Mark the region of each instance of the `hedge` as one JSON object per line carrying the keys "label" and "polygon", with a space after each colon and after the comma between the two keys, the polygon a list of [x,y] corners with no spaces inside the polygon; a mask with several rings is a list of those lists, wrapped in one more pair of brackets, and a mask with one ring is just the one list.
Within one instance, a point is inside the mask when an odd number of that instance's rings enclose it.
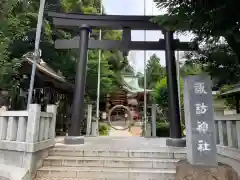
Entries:
{"label": "hedge", "polygon": [[[157,125],[156,129],[156,133],[157,137],[170,137],[169,127],[169,123],[162,122],[158,122]],[[185,136],[184,129],[185,131],[185,128],[183,124],[182,127],[182,136]]]}
{"label": "hedge", "polygon": [[106,124],[100,124],[99,129],[99,134],[102,136],[108,136],[109,134],[110,127]]}

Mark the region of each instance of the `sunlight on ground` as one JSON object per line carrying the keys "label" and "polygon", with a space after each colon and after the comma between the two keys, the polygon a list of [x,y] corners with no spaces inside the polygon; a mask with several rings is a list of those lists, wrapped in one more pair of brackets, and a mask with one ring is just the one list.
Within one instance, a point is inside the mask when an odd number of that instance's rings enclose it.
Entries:
{"label": "sunlight on ground", "polygon": [[111,128],[110,133],[109,131],[109,136],[119,136],[117,137],[124,136],[141,136],[142,131],[141,127],[131,127],[131,128],[130,132],[129,129],[125,130],[114,130],[117,129],[124,129],[123,127],[119,126],[114,126],[115,129]]}

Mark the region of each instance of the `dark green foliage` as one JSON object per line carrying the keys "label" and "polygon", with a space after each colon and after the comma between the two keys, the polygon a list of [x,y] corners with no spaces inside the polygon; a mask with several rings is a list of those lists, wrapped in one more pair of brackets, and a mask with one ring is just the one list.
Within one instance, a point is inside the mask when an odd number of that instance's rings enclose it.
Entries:
{"label": "dark green foliage", "polygon": [[169,126],[169,124],[167,123],[157,123],[157,127],[156,132],[157,137],[170,137]]}
{"label": "dark green foliage", "polygon": [[[153,54],[149,59],[147,62],[146,70],[147,86],[148,89],[153,89],[153,88],[159,80],[160,80],[166,76],[165,68],[161,66],[160,62],[160,58],[155,54]],[[137,75],[137,76],[139,79],[139,85],[142,87],[144,87],[144,75],[139,72]]]}
{"label": "dark green foliage", "polygon": [[153,21],[172,30],[182,33],[190,32],[194,34],[194,44],[197,43],[200,48],[197,52],[191,53],[186,56],[189,61],[194,61],[203,66],[202,67],[203,71],[207,72],[212,76],[214,84],[215,91],[225,84],[233,84],[239,81],[239,77],[240,71],[239,67],[240,57],[240,16],[239,9],[240,5],[239,1],[235,0],[207,1],[197,0],[193,1],[185,0],[155,0],[158,8],[167,10],[166,14],[156,17]]}
{"label": "dark green foliage", "polygon": [[[232,109],[236,108],[236,97],[231,94],[229,95],[228,95],[224,97],[224,101],[225,105],[229,108],[233,108]],[[231,85],[225,85],[221,87],[220,92],[217,96],[217,98],[221,99],[222,98],[221,94],[228,91],[229,91],[231,90],[235,87]]]}
{"label": "dark green foliage", "polygon": [[[21,57],[25,54],[34,50],[35,39],[37,20],[37,15],[39,8],[39,0],[22,1],[8,0],[0,3],[0,53],[0,88],[10,90],[14,86],[18,86],[18,83],[14,77],[18,76],[18,68],[21,63]],[[55,30],[46,17],[45,16],[42,31],[42,35],[40,44],[40,48],[42,51],[42,59],[52,68],[57,72],[62,74],[69,82],[74,83],[75,79],[76,63],[78,59],[78,53],[71,50],[56,50],[54,47],[54,39],[61,38],[69,39],[76,35],[76,33],[63,30]],[[115,59],[115,62],[125,70],[132,73],[132,70],[125,58],[117,51],[115,52],[103,52],[101,60],[101,97],[102,97],[113,90],[115,86],[118,86],[117,80],[122,76],[118,68],[109,69],[114,63],[107,64],[111,59]],[[99,14],[100,10],[100,0],[86,0],[82,1],[70,0],[61,0],[60,5],[58,0],[47,0],[45,5],[46,10],[55,10],[60,9],[64,12],[71,12]],[[96,100],[97,88],[98,50],[89,51],[87,78],[87,84],[86,93],[89,97],[88,98],[92,100]],[[104,39],[121,39],[121,31],[115,31],[105,30],[101,33]],[[99,30],[94,30],[91,36],[95,38],[99,38]]]}
{"label": "dark green foliage", "polygon": [[[167,82],[167,78],[166,76],[154,85],[156,86],[153,89],[152,94],[151,94],[154,101],[156,103],[159,105],[160,105],[161,108],[166,109],[168,108],[168,93]],[[180,86],[181,90],[180,88],[181,94],[181,102],[182,102],[181,106],[183,106],[183,90],[182,92],[183,86],[183,82],[181,78],[180,80]]]}
{"label": "dark green foliage", "polygon": [[[170,123],[161,122],[157,122],[157,126],[156,133],[157,137],[170,137],[169,124]],[[184,136],[184,129],[185,129],[184,125],[182,125],[182,136]]]}

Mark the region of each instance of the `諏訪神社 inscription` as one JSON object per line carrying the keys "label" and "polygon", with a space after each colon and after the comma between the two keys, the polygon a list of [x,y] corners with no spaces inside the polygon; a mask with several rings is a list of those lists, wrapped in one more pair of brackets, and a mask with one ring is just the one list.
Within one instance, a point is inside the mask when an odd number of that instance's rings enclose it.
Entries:
{"label": "\u8acf\u8a2a\u795e\u793e inscription", "polygon": [[194,76],[189,76],[184,79],[184,105],[185,119],[187,134],[186,138],[187,150],[187,158],[189,163],[193,165],[204,165],[208,166],[217,165],[216,154],[216,141],[214,121],[213,117],[212,94],[212,83],[210,77],[207,75],[198,75]]}

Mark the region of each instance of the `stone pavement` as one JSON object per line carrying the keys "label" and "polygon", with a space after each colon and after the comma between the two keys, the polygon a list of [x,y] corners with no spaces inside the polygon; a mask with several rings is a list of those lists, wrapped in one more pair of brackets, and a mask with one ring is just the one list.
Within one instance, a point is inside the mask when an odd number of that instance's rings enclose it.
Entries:
{"label": "stone pavement", "polygon": [[130,130],[129,129],[123,130],[127,127],[129,126],[125,125],[125,122],[114,122],[114,124],[112,124],[114,128],[111,128],[110,133],[109,131],[109,136],[117,136],[121,137],[132,136],[141,136],[142,132],[142,128],[141,125],[132,126]]}
{"label": "stone pavement", "polygon": [[[71,145],[72,148],[88,150],[100,149],[105,150],[117,150],[124,151],[128,150],[147,151],[159,151],[159,149],[164,150],[164,152],[168,152],[172,150],[175,151],[177,150],[179,152],[185,153],[185,148],[181,148],[167,147],[166,144],[166,138],[149,138],[132,136],[126,137],[120,137],[114,136],[116,137],[106,136],[102,136],[100,137],[85,137],[85,143],[81,145]],[[56,143],[55,147],[59,147],[57,146],[64,147],[68,145],[63,144],[64,138],[65,137],[58,137],[55,139]]]}
{"label": "stone pavement", "polygon": [[131,126],[131,131],[130,131],[133,137],[134,136],[141,136],[142,132],[142,128],[138,126],[133,126],[132,128]]}
{"label": "stone pavement", "polygon": [[114,129],[112,127],[109,133],[109,136],[112,136],[110,137],[114,136],[121,137],[132,136],[132,135],[129,131],[129,129],[125,130],[115,130],[118,129],[124,129],[120,126],[115,126],[113,127],[117,129]]}

